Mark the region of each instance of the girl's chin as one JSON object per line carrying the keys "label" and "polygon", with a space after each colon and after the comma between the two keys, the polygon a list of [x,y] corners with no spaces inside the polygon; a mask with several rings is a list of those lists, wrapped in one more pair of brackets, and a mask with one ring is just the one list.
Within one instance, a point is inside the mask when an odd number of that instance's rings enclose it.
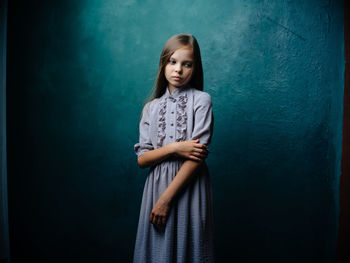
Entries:
{"label": "girl's chin", "polygon": [[169,81],[171,82],[168,81],[172,86],[177,87],[181,87],[186,85],[188,83],[184,83],[175,81]]}
{"label": "girl's chin", "polygon": [[180,83],[179,83],[170,82],[171,85],[175,87],[180,87],[184,85]]}

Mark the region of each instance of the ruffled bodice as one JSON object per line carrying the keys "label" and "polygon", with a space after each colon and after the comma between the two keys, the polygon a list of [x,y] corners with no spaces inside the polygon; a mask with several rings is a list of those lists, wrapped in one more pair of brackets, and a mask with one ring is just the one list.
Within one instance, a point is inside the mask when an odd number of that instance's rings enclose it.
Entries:
{"label": "ruffled bodice", "polygon": [[165,94],[161,98],[159,104],[160,104],[158,117],[158,134],[157,132],[158,138],[157,143],[158,147],[161,147],[166,136],[166,118],[165,118],[167,111],[167,105],[168,99],[172,103],[176,103],[176,140],[177,142],[186,140],[187,122],[187,114],[186,110],[188,98],[186,93],[185,88],[176,88],[171,95],[167,86]]}
{"label": "ruffled bodice", "polygon": [[213,120],[211,97],[208,93],[196,89],[188,85],[174,89],[171,95],[167,86],[163,95],[149,102],[145,105],[139,127],[140,135],[139,142],[134,145],[135,153],[139,156],[146,151],[156,149],[164,146],[172,142],[177,142],[196,139],[200,139],[200,143],[210,145],[213,129]]}

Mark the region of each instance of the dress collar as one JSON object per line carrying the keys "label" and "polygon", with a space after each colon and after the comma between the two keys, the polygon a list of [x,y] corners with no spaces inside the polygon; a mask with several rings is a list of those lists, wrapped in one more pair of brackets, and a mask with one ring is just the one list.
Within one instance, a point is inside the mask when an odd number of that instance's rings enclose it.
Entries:
{"label": "dress collar", "polygon": [[169,88],[170,87],[166,86],[166,90],[164,96],[165,97],[177,98],[178,97],[182,94],[191,87],[189,86],[191,85],[187,85],[177,88],[175,88],[173,92],[172,93],[171,95],[170,93]]}

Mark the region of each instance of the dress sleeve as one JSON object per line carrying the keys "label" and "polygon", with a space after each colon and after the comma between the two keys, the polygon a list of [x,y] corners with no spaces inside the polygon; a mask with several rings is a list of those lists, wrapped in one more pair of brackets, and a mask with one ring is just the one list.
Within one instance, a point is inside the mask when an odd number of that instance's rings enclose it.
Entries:
{"label": "dress sleeve", "polygon": [[154,148],[150,138],[150,113],[149,108],[150,102],[148,102],[144,107],[142,111],[142,117],[139,124],[139,142],[134,145],[134,150],[137,156],[140,157],[144,152],[155,149]]}
{"label": "dress sleeve", "polygon": [[194,121],[194,128],[192,134],[191,140],[199,139],[201,144],[206,144],[208,148],[209,144],[210,145],[213,132],[214,124],[214,118],[212,110],[212,103],[211,96],[207,93],[203,93],[198,100],[195,106]]}

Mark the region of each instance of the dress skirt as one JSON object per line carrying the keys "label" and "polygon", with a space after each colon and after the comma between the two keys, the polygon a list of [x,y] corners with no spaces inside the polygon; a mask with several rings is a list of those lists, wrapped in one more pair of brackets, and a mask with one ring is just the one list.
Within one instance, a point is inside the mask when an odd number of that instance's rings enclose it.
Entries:
{"label": "dress skirt", "polygon": [[184,159],[173,156],[150,168],[144,187],[139,218],[133,260],[134,263],[193,263],[214,262],[214,251],[213,246],[214,228],[213,211],[212,188],[208,168],[205,162],[198,168],[191,180],[177,195],[171,205],[165,226],[155,226],[149,220],[151,212],[155,204],[161,195],[172,181],[181,167]]}

